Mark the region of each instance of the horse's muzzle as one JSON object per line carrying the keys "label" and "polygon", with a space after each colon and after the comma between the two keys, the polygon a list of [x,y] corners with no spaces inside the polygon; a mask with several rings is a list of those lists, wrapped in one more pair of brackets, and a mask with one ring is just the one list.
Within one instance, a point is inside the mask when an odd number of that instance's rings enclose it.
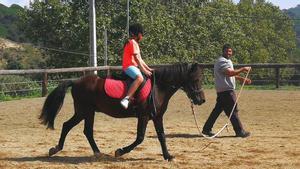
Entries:
{"label": "horse's muzzle", "polygon": [[202,99],[192,102],[196,105],[203,105],[201,104],[205,103],[205,99]]}
{"label": "horse's muzzle", "polygon": [[205,99],[201,99],[201,102],[200,100],[199,105],[203,104],[203,102],[204,104],[206,100]]}

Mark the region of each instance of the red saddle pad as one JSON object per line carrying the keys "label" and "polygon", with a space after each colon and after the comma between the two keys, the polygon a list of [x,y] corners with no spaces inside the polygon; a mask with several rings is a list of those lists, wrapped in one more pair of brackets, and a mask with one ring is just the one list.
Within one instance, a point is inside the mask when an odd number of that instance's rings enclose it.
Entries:
{"label": "red saddle pad", "polygon": [[[117,99],[121,99],[125,97],[127,93],[127,85],[125,81],[118,80],[112,79],[108,79],[108,77],[105,81],[104,89],[105,89],[106,94],[110,97]],[[152,80],[148,79],[143,87],[136,96],[136,101],[141,102],[145,101],[149,95],[151,90],[151,81]]]}

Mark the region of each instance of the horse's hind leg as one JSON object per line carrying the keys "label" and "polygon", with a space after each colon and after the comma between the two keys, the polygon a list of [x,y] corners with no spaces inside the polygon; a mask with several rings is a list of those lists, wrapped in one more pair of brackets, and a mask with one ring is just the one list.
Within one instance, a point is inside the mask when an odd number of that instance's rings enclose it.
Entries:
{"label": "horse's hind leg", "polygon": [[155,117],[157,118],[153,119],[154,124],[158,137],[158,138],[160,142],[163,154],[164,159],[170,161],[175,157],[173,156],[171,156],[168,151],[167,149],[165,136],[163,124],[163,120],[162,117]]}
{"label": "horse's hind leg", "polygon": [[99,156],[100,154],[100,152],[98,148],[94,139],[93,133],[93,129],[94,121],[95,112],[90,112],[85,118],[84,129],[84,133],[89,142],[90,145],[95,155],[95,156]]}
{"label": "horse's hind leg", "polygon": [[137,132],[137,136],[135,141],[130,145],[126,147],[118,149],[115,152],[115,157],[118,157],[130,152],[132,150],[138,145],[142,143],[144,139],[147,125],[149,120],[149,117],[147,116],[142,116],[138,118]]}
{"label": "horse's hind leg", "polygon": [[58,145],[54,147],[49,150],[49,156],[51,156],[62,150],[64,145],[65,139],[69,131],[80,122],[83,118],[78,115],[76,113],[70,118],[72,119],[70,119],[64,123],[62,128],[61,135],[59,140],[59,144]]}

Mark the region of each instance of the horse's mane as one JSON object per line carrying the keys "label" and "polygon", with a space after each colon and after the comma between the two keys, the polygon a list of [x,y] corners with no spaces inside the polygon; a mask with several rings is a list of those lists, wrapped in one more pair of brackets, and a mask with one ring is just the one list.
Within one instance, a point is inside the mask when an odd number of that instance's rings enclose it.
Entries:
{"label": "horse's mane", "polygon": [[177,86],[179,85],[188,78],[187,76],[189,72],[190,68],[190,65],[186,63],[176,63],[178,64],[169,65],[165,65],[155,68],[155,78],[157,83],[163,86],[168,86],[172,85],[173,86]]}

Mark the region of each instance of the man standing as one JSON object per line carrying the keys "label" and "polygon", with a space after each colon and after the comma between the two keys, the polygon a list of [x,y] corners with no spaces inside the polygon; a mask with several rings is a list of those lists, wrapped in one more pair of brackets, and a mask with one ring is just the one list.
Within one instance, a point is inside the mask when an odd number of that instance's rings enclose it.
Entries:
{"label": "man standing", "polygon": [[[202,131],[203,134],[209,136],[213,136],[212,128],[216,120],[220,114],[224,110],[225,114],[229,117],[236,101],[235,86],[235,78],[241,82],[245,80],[245,84],[251,84],[251,79],[246,79],[237,75],[243,72],[247,72],[251,70],[251,67],[244,67],[234,70],[232,62],[230,59],[233,55],[233,51],[231,46],[228,44],[223,45],[223,56],[219,57],[214,65],[214,73],[215,87],[217,94],[217,98],[215,106],[205,124]],[[233,111],[233,113],[230,119],[234,130],[236,134],[236,137],[240,137],[244,138],[249,136],[250,132],[245,131],[240,120],[238,116],[238,110],[237,104]]]}

